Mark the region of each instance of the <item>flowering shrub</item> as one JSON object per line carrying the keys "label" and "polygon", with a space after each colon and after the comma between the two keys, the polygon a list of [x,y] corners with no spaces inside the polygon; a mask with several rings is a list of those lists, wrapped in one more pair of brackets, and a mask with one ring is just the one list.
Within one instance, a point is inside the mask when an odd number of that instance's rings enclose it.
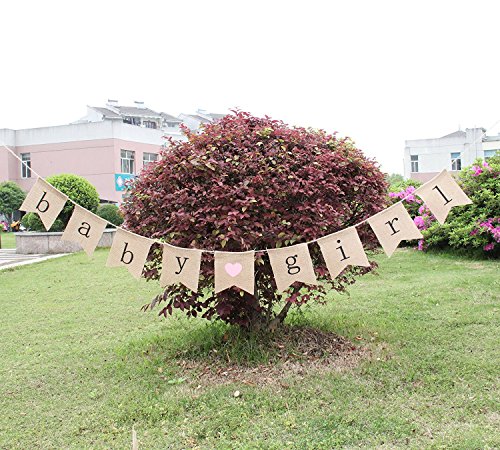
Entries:
{"label": "flowering shrub", "polygon": [[[347,139],[341,139],[322,131],[291,127],[280,121],[254,117],[244,112],[236,112],[212,124],[208,124],[199,135],[184,129],[188,142],[170,141],[160,160],[149,165],[136,180],[122,208],[125,215],[125,227],[138,234],[164,240],[178,247],[236,251],[282,247],[315,239],[352,225],[374,214],[385,206],[386,182],[376,163],[368,159]],[[283,295],[278,293],[267,254],[257,251],[255,270],[255,296],[235,287],[215,295],[213,291],[213,254],[203,253],[199,293],[193,293],[182,286],[170,286],[152,302],[167,302],[159,314],[167,316],[177,307],[189,315],[218,319],[252,329],[273,328],[283,320],[292,304],[299,305],[314,299],[321,301],[328,287],[341,292],[360,275],[369,272],[372,268],[355,267],[347,270],[334,280],[329,277],[318,246],[314,244],[309,247],[318,278],[326,284],[309,289],[298,282]],[[158,280],[162,251],[154,245],[144,277],[150,280]],[[376,240],[366,227],[360,227],[360,236],[367,246],[376,244]],[[282,310],[278,312],[275,307],[281,303]]]}
{"label": "flowering shrub", "polygon": [[458,180],[462,188],[473,202],[472,204],[452,209],[445,224],[441,225],[435,222],[422,229],[425,243],[423,246],[430,248],[448,247],[467,249],[479,249],[494,257],[498,257],[500,250],[500,155],[492,158],[487,162],[478,159],[472,166],[462,169]]}

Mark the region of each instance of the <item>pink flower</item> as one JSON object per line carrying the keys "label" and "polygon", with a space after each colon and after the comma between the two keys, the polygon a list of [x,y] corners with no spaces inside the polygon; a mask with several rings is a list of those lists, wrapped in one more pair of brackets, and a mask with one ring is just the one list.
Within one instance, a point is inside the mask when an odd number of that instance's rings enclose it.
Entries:
{"label": "pink flower", "polygon": [[471,231],[470,234],[472,236],[476,235],[478,232],[478,231],[479,230],[475,229]]}
{"label": "pink flower", "polygon": [[482,166],[487,169],[491,171],[491,167],[489,165],[486,161],[483,161]]}
{"label": "pink flower", "polygon": [[424,251],[425,249],[425,243],[423,239],[420,239],[418,242],[418,250],[420,251]]}
{"label": "pink flower", "polygon": [[494,249],[495,245],[494,243],[488,243],[490,244],[486,244],[483,248],[485,251],[489,251]]}
{"label": "pink flower", "polygon": [[413,220],[415,224],[419,229],[423,229],[425,226],[425,221],[423,217],[419,216],[418,216],[413,219]]}
{"label": "pink flower", "polygon": [[393,198],[398,197],[399,197],[399,193],[390,192],[389,195],[389,197]]}
{"label": "pink flower", "polygon": [[474,173],[473,172],[473,176],[477,176],[481,174],[483,171],[481,167],[475,165],[470,169],[472,169]]}

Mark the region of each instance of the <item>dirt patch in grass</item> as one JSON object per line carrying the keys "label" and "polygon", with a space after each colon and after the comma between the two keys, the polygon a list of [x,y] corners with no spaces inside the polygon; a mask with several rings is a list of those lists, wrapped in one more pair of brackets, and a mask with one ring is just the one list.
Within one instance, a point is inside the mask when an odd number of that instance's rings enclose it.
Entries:
{"label": "dirt patch in grass", "polygon": [[278,384],[283,384],[284,379],[291,376],[300,377],[309,375],[313,372],[328,372],[341,371],[354,368],[363,360],[374,357],[374,352],[367,345],[356,345],[347,339],[334,333],[307,327],[298,327],[288,326],[273,334],[263,338],[262,347],[253,350],[258,352],[265,348],[267,361],[257,363],[243,359],[237,361],[233,360],[231,356],[234,352],[230,342],[231,337],[223,336],[225,342],[218,348],[213,348],[208,354],[200,355],[189,355],[184,351],[177,355],[180,376],[200,387],[204,385],[223,384],[238,382],[249,385]]}

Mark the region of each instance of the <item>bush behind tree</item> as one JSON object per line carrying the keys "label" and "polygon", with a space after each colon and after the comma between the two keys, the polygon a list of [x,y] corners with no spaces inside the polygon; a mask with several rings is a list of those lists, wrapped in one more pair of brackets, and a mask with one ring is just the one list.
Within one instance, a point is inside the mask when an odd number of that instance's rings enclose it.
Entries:
{"label": "bush behind tree", "polygon": [[[82,207],[92,212],[96,212],[99,202],[99,196],[97,190],[88,180],[83,177],[72,174],[60,174],[45,178],[47,182],[66,195]],[[66,226],[73,212],[74,206],[71,202],[65,202],[67,203],[50,229],[50,231],[62,231]],[[28,229],[34,231],[45,231],[45,227],[36,213],[27,213],[22,220],[22,224]]]}
{"label": "bush behind tree", "polygon": [[[207,124],[199,135],[186,130],[187,142],[170,141],[160,160],[148,166],[135,181],[134,185],[123,205],[126,228],[141,235],[163,240],[178,247],[236,251],[282,247],[315,239],[355,224],[385,207],[387,186],[382,173],[375,162],[367,158],[346,138],[340,139],[323,131],[292,127],[268,117],[259,118],[237,111],[212,124]],[[291,306],[322,299],[329,288],[342,292],[360,276],[374,268],[351,267],[333,281],[329,278],[318,244],[308,246],[319,278],[326,283],[317,287],[307,287],[298,282],[283,295],[278,293],[267,254],[257,251],[255,265],[255,296],[233,287],[215,295],[213,291],[213,254],[203,253],[199,293],[194,293],[181,286],[169,286],[153,303],[165,301],[167,305],[159,312],[167,317],[176,307],[190,316],[200,315],[207,319],[215,318],[253,330],[274,328],[282,322]],[[160,274],[161,249],[154,245],[144,274],[148,280],[157,280]],[[368,247],[377,241],[367,227],[359,227],[360,236]]]}
{"label": "bush behind tree", "polygon": [[9,218],[9,225],[13,220],[13,214],[18,211],[24,200],[27,194],[14,182],[10,181],[0,183],[0,214],[2,214]]}
{"label": "bush behind tree", "polygon": [[459,174],[458,181],[462,188],[471,200],[473,204],[453,208],[448,216],[445,224],[441,225],[436,221],[431,221],[422,231],[424,237],[423,246],[427,248],[449,248],[470,251],[478,250],[489,256],[498,258],[500,254],[500,156],[494,156],[486,162],[481,159],[476,160],[473,165],[463,168]]}
{"label": "bush behind tree", "polygon": [[[120,210],[118,206],[113,204],[101,204],[97,209],[96,214],[100,217],[112,223],[113,225],[118,226],[122,225],[124,220],[123,215]],[[110,227],[110,225],[107,226]]]}

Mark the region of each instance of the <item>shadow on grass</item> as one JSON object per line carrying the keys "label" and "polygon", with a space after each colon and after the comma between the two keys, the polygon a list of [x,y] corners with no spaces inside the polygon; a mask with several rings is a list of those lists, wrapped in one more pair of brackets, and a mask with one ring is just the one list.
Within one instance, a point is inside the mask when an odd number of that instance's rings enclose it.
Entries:
{"label": "shadow on grass", "polygon": [[173,383],[177,380],[184,380],[184,376],[191,378],[200,378],[211,383],[215,383],[254,378],[262,371],[267,372],[271,378],[281,374],[284,368],[289,372],[300,373],[311,368],[327,367],[332,368],[352,367],[358,364],[360,358],[369,355],[365,348],[355,346],[349,340],[328,330],[317,328],[305,315],[292,315],[289,322],[273,333],[251,333],[234,326],[230,326],[221,322],[203,322],[178,318],[160,334],[130,343],[120,351],[122,358],[133,364],[143,365],[154,371],[165,370],[164,379]]}

